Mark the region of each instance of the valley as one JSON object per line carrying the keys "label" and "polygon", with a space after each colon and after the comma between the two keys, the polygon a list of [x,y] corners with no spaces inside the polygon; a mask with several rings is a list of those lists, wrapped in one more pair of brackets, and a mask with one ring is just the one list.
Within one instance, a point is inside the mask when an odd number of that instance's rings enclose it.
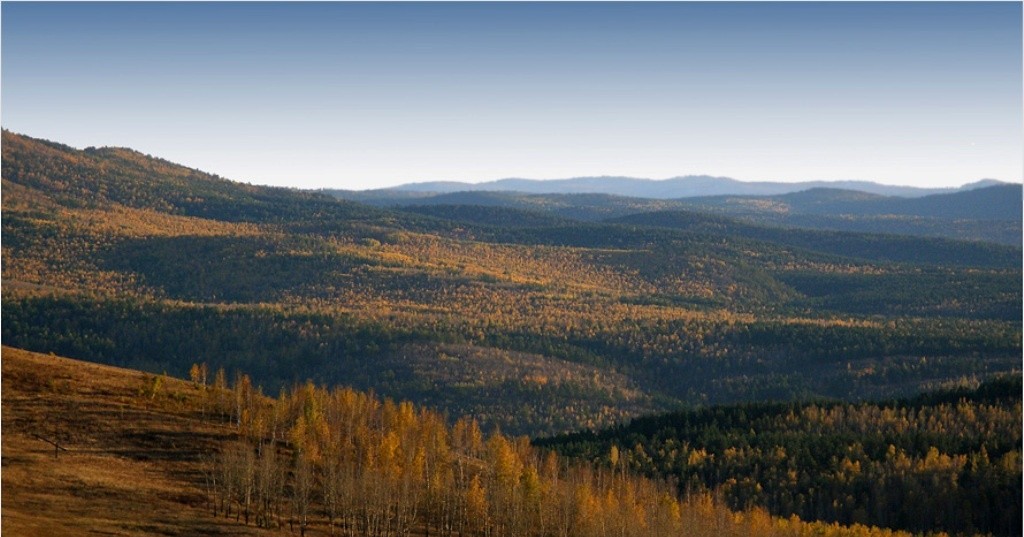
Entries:
{"label": "valley", "polygon": [[904,395],[958,381],[1020,370],[1020,248],[987,243],[761,227],[701,213],[643,213],[613,223],[523,218],[499,208],[467,207],[432,215],[381,209],[302,191],[248,186],[122,149],[77,150],[4,132],[3,167],[3,342],[23,348],[182,376],[196,359],[250,374],[270,392],[304,380],[376,390],[383,395],[435,404],[454,415],[473,414],[484,425],[515,433],[540,434],[611,425],[629,417],[685,405],[814,397],[873,398]]}
{"label": "valley", "polygon": [[11,537],[1014,537],[1024,535],[1024,137],[1021,108],[1023,2],[375,2],[0,2],[2,81],[0,150],[0,530]]}
{"label": "valley", "polygon": [[[940,211],[972,197],[1019,195],[1021,187],[1001,185],[895,201],[889,197],[817,191],[801,217],[838,221],[915,222],[881,234],[733,211],[736,203],[714,199],[647,200],[596,195],[477,193],[414,197],[415,204],[346,201],[321,192],[246,185],[122,148],[77,148],[3,132],[2,329],[4,376],[4,519],[23,535],[43,534],[58,499],[103,490],[100,507],[74,500],[62,533],[94,526],[128,534],[246,534],[258,524],[270,531],[296,531],[302,472],[327,469],[306,447],[329,448],[316,423],[283,422],[336,397],[355,397],[376,409],[415,404],[420,417],[394,433],[406,439],[426,423],[438,431],[469,424],[516,454],[517,469],[503,486],[493,470],[480,470],[478,484],[463,480],[457,496],[485,494],[488,522],[454,531],[451,498],[425,511],[430,486],[376,474],[351,474],[386,497],[415,492],[406,503],[373,505],[396,518],[378,534],[430,532],[525,535],[556,515],[529,509],[529,467],[548,480],[545,504],[583,510],[565,481],[601,490],[618,513],[584,535],[646,527],[671,535],[680,523],[701,535],[896,534],[901,531],[1012,535],[1019,502],[971,512],[966,503],[1005,496],[1020,477],[1019,400],[1007,395],[974,406],[972,390],[1019,380],[1021,348],[1021,246],[1005,238],[1020,231],[1020,220],[985,220]],[[213,456],[260,456],[268,442],[277,450],[285,495],[259,510],[233,493],[203,487]],[[944,478],[959,486],[946,507],[915,502],[931,519],[885,510],[868,482],[883,483],[891,498],[922,494]],[[50,464],[45,435],[48,406],[79,417],[68,466]],[[856,439],[877,414],[904,416],[911,438]],[[793,458],[793,475],[765,473],[778,449],[801,450],[818,441],[832,459]],[[334,517],[321,498],[308,504],[308,532],[331,534]],[[110,463],[128,475],[156,476],[151,489],[126,491],[99,467]],[[954,447],[937,441],[934,420],[955,422],[971,441]],[[530,437],[569,456],[563,472],[544,468]],[[858,430],[830,436],[821,428],[788,439],[780,428],[823,422]],[[153,507],[145,527],[126,527],[136,493]],[[199,364],[222,379],[212,391],[183,381]],[[907,411],[918,398],[963,394],[936,410]],[[691,428],[653,434],[658,420],[682,420]],[[658,497],[682,495],[678,516]],[[784,194],[757,202],[765,207],[800,194]],[[227,403],[242,391],[250,410]],[[69,478],[71,484],[48,496],[47,487]],[[213,416],[208,393],[224,393]],[[351,512],[341,528],[361,525]],[[118,374],[96,363],[136,370]],[[80,366],[47,354],[89,361]],[[383,424],[391,414],[365,413]],[[366,430],[349,441],[367,442]]]}

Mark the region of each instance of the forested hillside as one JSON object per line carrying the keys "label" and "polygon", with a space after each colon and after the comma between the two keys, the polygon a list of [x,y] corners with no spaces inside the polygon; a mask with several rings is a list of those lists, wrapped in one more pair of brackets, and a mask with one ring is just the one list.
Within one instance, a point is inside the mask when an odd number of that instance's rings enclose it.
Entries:
{"label": "forested hillside", "polygon": [[3,347],[4,466],[2,504],[5,532],[24,536],[97,533],[124,535],[272,535],[394,537],[403,535],[481,537],[629,537],[633,536],[756,537],[910,537],[909,533],[856,525],[849,526],[771,517],[762,508],[733,512],[708,494],[696,493],[680,500],[671,484],[638,476],[621,466],[598,467],[531,446],[527,438],[484,433],[473,418],[460,418],[451,425],[437,412],[341,387],[329,389],[304,382],[281,390],[276,398],[265,397],[243,372],[232,376],[196,362],[190,369],[190,381],[97,365]]}
{"label": "forested hillside", "polygon": [[748,404],[707,408],[638,419],[629,424],[597,432],[585,432],[542,440],[536,444],[612,467],[621,466],[653,476],[676,479],[682,491],[710,491],[722,497],[733,509],[765,508],[777,516],[797,515],[805,519],[836,521],[843,524],[862,523],[919,532],[941,530],[956,534],[988,533],[1007,536],[1021,534],[1021,379],[1016,376],[987,382],[976,388],[951,390],[893,402],[856,404],[829,402],[791,404]]}
{"label": "forested hillside", "polygon": [[464,206],[414,212],[376,208],[315,193],[240,184],[124,149],[75,149],[6,132],[3,136],[3,343],[33,350],[181,375],[196,361],[247,373],[269,393],[307,379],[328,385],[347,385],[434,406],[455,416],[472,415],[488,430],[536,434],[606,426],[637,415],[693,404],[830,397],[855,399],[906,395],[964,377],[979,379],[1020,370],[1021,271],[1019,246],[830,232],[781,233],[719,217],[685,213],[686,224],[581,222],[542,214]]}
{"label": "forested hillside", "polygon": [[719,196],[680,200],[682,208],[705,211],[740,218],[752,223],[845,231],[928,236],[985,241],[1013,245],[1021,244],[1022,190],[1021,184],[985,184],[955,192],[909,198],[890,196],[876,196],[853,191],[822,188],[776,196],[758,197]]}

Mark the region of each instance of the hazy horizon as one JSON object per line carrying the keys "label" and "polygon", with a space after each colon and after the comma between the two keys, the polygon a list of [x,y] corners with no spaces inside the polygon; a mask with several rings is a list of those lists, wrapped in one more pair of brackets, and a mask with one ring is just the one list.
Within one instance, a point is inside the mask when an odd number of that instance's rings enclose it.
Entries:
{"label": "hazy horizon", "polygon": [[[800,183],[872,183],[889,187],[901,187],[927,189],[941,189],[954,190],[977,183],[988,181],[995,181],[1008,184],[1022,184],[1022,181],[1007,181],[986,177],[947,186],[923,186],[904,183],[890,183],[861,179],[841,179],[777,180],[747,180],[733,177],[705,174],[691,174],[657,178],[617,175],[582,175],[562,177],[539,178],[525,177],[501,177],[493,179],[467,180],[423,180],[400,183],[380,187],[374,186],[350,189],[328,186],[298,186],[286,184],[261,183],[220,175],[215,172],[195,167],[186,162],[172,162],[176,164],[195,169],[201,172],[215,174],[224,179],[256,185],[271,186],[280,186],[305,190],[343,190],[364,191],[402,187],[419,184],[442,184],[446,183],[457,184],[477,185],[509,181],[554,182],[594,179],[620,179],[645,182],[664,182],[681,179],[702,178],[711,178],[750,184],[767,183],[793,184]],[[79,150],[90,148],[119,148],[138,151],[137,148],[126,146],[69,146]],[[61,141],[36,137],[29,134],[16,132],[16,134],[67,145]],[[146,153],[151,157],[165,159],[159,155]]]}
{"label": "hazy horizon", "polygon": [[452,181],[475,183],[511,178],[548,179],[600,176],[664,179],[699,174],[750,182],[859,181],[928,188],[951,188],[985,179],[1021,183],[1023,148],[1020,2],[793,3],[4,3],[2,7],[2,121],[5,129],[74,146],[124,146],[237,181],[304,188],[372,189],[417,182]]}
{"label": "hazy horizon", "polygon": [[[734,177],[710,174],[682,174],[664,177],[646,177],[602,174],[600,175],[577,175],[561,177],[525,177],[511,176],[492,178],[451,180],[447,179],[431,179],[415,180],[382,186],[371,186],[363,188],[354,188],[349,190],[370,190],[391,188],[423,183],[455,183],[475,185],[508,181],[556,182],[583,179],[621,179],[656,182],[695,178],[709,178],[729,180],[744,183],[844,183],[853,182],[874,183],[887,186],[900,187],[947,189],[955,189],[983,181],[997,181],[1005,183],[1022,184],[1022,180],[1006,180],[989,177],[981,177],[963,182],[937,186],[920,185],[853,178],[791,180],[781,179],[760,179],[750,180]],[[260,182],[222,175],[214,171],[198,168],[187,162],[172,162],[176,164],[196,169],[201,172],[215,174],[225,179],[257,185],[290,187],[307,190],[346,189],[341,187],[327,186],[298,186],[289,184]],[[70,146],[80,150],[92,147],[122,148],[139,151],[137,147],[125,146]],[[69,145],[60,140],[43,138],[26,133],[14,132],[17,134],[45,140],[52,142]],[[146,153],[150,156],[167,160],[159,154]],[[3,129],[10,130],[4,125]]]}

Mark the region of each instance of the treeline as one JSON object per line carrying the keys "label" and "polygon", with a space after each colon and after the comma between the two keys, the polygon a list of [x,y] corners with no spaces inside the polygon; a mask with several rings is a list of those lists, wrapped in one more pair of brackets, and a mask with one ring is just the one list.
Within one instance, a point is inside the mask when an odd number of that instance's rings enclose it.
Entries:
{"label": "treeline", "polygon": [[917,236],[938,237],[960,240],[984,241],[1016,247],[1021,245],[1022,227],[1020,220],[970,220],[904,216],[900,217],[867,215],[859,216],[840,216],[805,214],[793,214],[782,216],[765,215],[759,218],[754,216],[751,220],[769,225],[778,224],[807,228],[826,229],[859,233],[885,233]]}
{"label": "treeline", "polygon": [[595,433],[587,432],[540,440],[537,444],[570,455],[610,464],[608,454],[613,452],[619,464],[648,475],[676,479],[682,491],[718,494],[735,510],[761,506],[775,515],[836,522],[842,524],[863,523],[918,532],[943,531],[960,534],[1020,535],[1022,515],[1021,462],[1021,377],[1012,375],[988,382],[975,389],[927,394],[917,398],[886,403],[858,403],[750,404],[706,408],[641,419],[629,424]]}
{"label": "treeline", "polygon": [[757,509],[733,513],[707,495],[694,495],[681,502],[671,484],[635,476],[613,455],[611,467],[595,467],[561,458],[551,451],[535,449],[525,437],[512,438],[499,433],[484,436],[474,419],[461,418],[449,427],[439,414],[344,388],[326,389],[307,383],[284,391],[275,399],[264,398],[245,375],[238,375],[229,391],[223,371],[215,375],[212,385],[206,387],[206,366],[193,366],[194,387],[200,390],[204,414],[230,421],[237,429],[239,438],[210,459],[205,477],[209,508],[214,516],[233,517],[241,523],[271,528],[286,527],[303,535],[312,528],[335,535],[386,536],[410,535],[539,537],[722,536],[896,536],[900,533],[868,527],[802,522],[798,518],[776,519]]}
{"label": "treeline", "polygon": [[660,227],[761,241],[834,255],[874,261],[958,266],[1014,267],[1019,260],[1020,249],[990,243],[955,241],[956,240],[895,235],[787,228],[753,225],[722,217],[682,211],[659,211],[630,215],[613,221],[627,224]]}
{"label": "treeline", "polygon": [[885,274],[834,273],[807,271],[795,271],[778,276],[780,280],[791,286],[806,298],[795,300],[791,307],[817,311],[833,311],[847,314],[901,316],[1020,320],[1022,313],[1021,294],[1014,291],[1013,281],[1020,280],[1019,271],[995,271],[982,273],[938,268],[910,270]]}

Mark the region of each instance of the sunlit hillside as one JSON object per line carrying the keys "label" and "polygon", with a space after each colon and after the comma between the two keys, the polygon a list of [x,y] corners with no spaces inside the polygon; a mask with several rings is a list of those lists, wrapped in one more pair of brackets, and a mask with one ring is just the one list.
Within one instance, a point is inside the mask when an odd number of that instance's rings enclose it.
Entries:
{"label": "sunlit hillside", "polygon": [[123,535],[283,535],[642,536],[903,536],[908,534],[859,526],[850,527],[771,517],[759,509],[733,513],[704,494],[679,501],[671,487],[622,470],[577,463],[531,447],[526,439],[482,434],[474,419],[461,418],[450,428],[440,414],[344,388],[328,389],[299,384],[273,399],[264,396],[242,374],[230,382],[222,371],[211,371],[196,363],[190,381],[103,366],[3,347],[3,519],[5,534],[31,536],[103,533]]}

